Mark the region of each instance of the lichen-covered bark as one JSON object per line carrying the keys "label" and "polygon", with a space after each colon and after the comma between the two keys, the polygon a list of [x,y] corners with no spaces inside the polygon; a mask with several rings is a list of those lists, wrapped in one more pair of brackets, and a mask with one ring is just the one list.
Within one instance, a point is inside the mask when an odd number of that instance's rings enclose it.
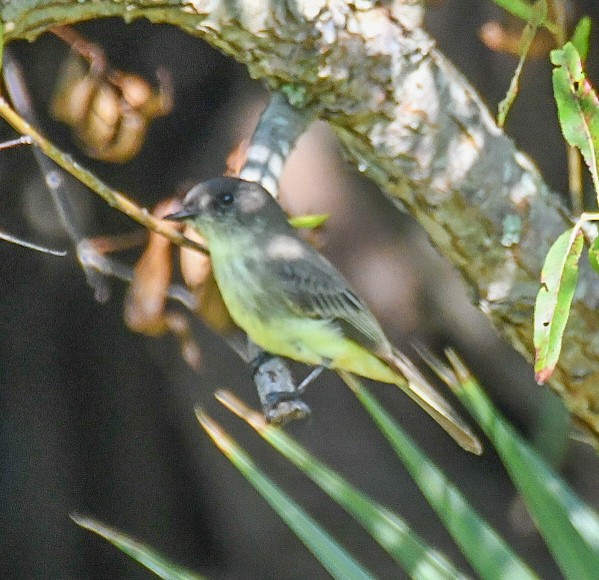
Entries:
{"label": "lichen-covered bark", "polygon": [[[365,0],[322,0],[277,2],[264,0],[176,0],[125,2],[105,0],[4,0],[1,10],[6,39],[33,38],[50,26],[104,16],[120,16],[128,20],[141,17],[175,25],[204,39],[245,64],[252,76],[263,79],[272,89],[282,90],[293,104],[312,107],[318,115],[330,122],[355,164],[418,219],[438,249],[462,271],[480,306],[509,341],[532,361],[532,314],[543,258],[553,240],[571,224],[566,210],[549,190],[531,163],[496,126],[470,85],[434,47],[434,43],[418,26],[419,2],[395,2],[393,10]],[[551,384],[579,420],[599,439],[599,316],[597,312],[599,280],[583,267],[558,369]]]}

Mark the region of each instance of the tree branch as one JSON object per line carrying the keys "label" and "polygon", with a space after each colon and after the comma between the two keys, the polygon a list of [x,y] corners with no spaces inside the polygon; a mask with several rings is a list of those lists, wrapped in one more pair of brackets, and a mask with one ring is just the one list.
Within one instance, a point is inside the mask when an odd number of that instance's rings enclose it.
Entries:
{"label": "tree branch", "polygon": [[[458,267],[476,295],[479,305],[507,339],[528,359],[533,359],[532,315],[543,259],[552,241],[571,224],[568,211],[549,190],[533,165],[499,129],[471,86],[434,46],[434,42],[418,27],[419,3],[406,1],[369,9],[366,2],[329,2],[324,0],[277,2],[266,0],[179,0],[120,2],[109,0],[5,0],[1,10],[6,39],[33,38],[50,27],[105,16],[121,16],[127,21],[143,17],[155,22],[169,23],[201,38],[245,64],[253,77],[261,78],[274,90],[281,90],[293,105],[312,108],[313,113],[329,121],[356,165],[417,218],[439,250]],[[565,336],[561,359],[551,384],[582,423],[599,438],[599,315],[598,310],[599,280],[584,268]]]}

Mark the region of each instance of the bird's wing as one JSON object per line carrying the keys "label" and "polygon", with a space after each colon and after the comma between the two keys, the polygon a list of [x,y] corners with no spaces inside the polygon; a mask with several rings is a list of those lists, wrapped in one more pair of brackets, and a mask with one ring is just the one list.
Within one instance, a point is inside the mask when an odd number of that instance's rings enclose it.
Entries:
{"label": "bird's wing", "polygon": [[282,283],[290,306],[302,316],[330,321],[338,325],[345,336],[368,349],[377,352],[387,341],[383,332],[378,323],[365,304],[351,289],[348,284],[332,265],[321,256],[315,253],[312,260],[302,257],[290,260],[275,260],[274,265],[278,279]]}
{"label": "bird's wing", "polygon": [[337,324],[346,337],[366,348],[395,371],[402,382],[396,383],[452,436],[462,447],[479,455],[482,450],[480,442],[450,405],[440,396],[406,357],[390,345],[378,323],[365,304],[355,294],[341,275],[321,255],[315,254],[315,259],[302,257],[284,260],[274,260],[273,265],[277,278],[283,286],[289,307],[295,310],[299,316],[325,320],[330,320],[333,324]]}

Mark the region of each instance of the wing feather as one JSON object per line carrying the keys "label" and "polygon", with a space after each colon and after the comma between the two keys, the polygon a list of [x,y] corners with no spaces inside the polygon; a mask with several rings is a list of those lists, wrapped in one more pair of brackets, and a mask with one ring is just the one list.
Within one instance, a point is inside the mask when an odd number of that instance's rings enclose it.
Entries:
{"label": "wing feather", "polygon": [[366,305],[353,291],[347,282],[328,261],[315,252],[308,256],[303,256],[290,260],[275,260],[273,265],[276,271],[277,279],[281,281],[291,306],[299,315],[317,319],[329,320],[338,325],[344,334],[352,340],[370,350],[377,352],[382,345],[387,343],[384,333]]}

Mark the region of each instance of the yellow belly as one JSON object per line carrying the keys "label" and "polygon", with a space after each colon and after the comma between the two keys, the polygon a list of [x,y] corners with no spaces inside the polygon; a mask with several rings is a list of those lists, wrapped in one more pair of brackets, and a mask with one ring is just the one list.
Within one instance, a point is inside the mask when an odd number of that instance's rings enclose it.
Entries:
{"label": "yellow belly", "polygon": [[311,319],[272,319],[265,323],[255,319],[250,320],[246,318],[243,323],[236,321],[247,333],[254,343],[270,353],[310,365],[323,365],[333,369],[343,369],[358,375],[386,383],[396,383],[398,378],[394,371],[386,364],[365,348],[344,336],[330,322]]}
{"label": "yellow belly", "polygon": [[330,321],[301,317],[283,300],[277,300],[276,292],[257,285],[264,282],[260,276],[247,276],[240,265],[232,261],[219,261],[214,270],[215,276],[225,303],[234,322],[246,332],[252,341],[266,351],[276,355],[292,359],[310,365],[323,365],[335,369],[343,369],[358,375],[382,382],[397,383],[398,377],[387,365],[364,347],[344,336],[340,328]]}

